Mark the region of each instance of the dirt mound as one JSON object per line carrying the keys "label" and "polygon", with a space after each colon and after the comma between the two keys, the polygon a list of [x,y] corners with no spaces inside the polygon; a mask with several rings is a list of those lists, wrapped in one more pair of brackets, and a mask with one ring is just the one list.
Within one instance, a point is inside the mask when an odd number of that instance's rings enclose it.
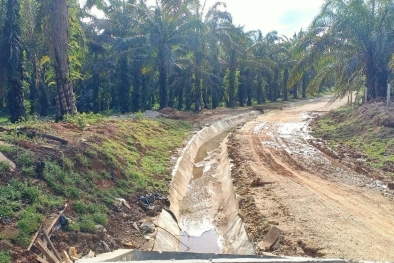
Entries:
{"label": "dirt mound", "polygon": [[338,154],[340,159],[349,156],[369,166],[369,169],[364,169],[366,174],[371,169],[383,170],[388,175],[394,174],[394,160],[391,158],[394,153],[394,144],[392,138],[394,131],[394,112],[392,107],[387,107],[384,102],[374,101],[362,106],[354,107],[347,107],[332,111],[325,115],[317,117],[312,123],[313,135],[328,141],[329,143]]}
{"label": "dirt mound", "polygon": [[196,115],[188,112],[183,111],[179,111],[170,107],[166,107],[158,112],[164,115],[168,118],[180,120],[186,120],[190,121],[194,120]]}

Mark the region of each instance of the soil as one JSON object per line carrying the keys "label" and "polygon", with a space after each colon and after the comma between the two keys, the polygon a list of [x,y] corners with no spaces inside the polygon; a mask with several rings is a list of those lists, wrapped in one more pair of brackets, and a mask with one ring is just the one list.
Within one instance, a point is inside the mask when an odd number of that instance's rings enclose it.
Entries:
{"label": "soil", "polygon": [[332,258],[342,258],[358,260],[394,261],[394,220],[393,199],[394,191],[389,188],[390,183],[386,183],[389,179],[363,165],[361,153],[353,152],[346,153],[346,146],[339,152],[332,151],[324,140],[313,138],[309,133],[309,123],[313,116],[324,113],[346,103],[342,101],[327,106],[328,98],[318,102],[287,108],[281,111],[274,111],[260,116],[254,121],[248,123],[234,134],[230,148],[230,154],[234,164],[233,168],[236,189],[240,196],[239,203],[250,236],[254,242],[257,252],[264,253],[256,246],[264,237],[270,225],[277,225],[283,231],[280,240],[271,251],[275,254],[291,256],[306,256]]}
{"label": "soil", "polygon": [[198,113],[193,113],[189,112],[181,111],[168,107],[159,111],[164,117],[173,119],[189,121],[197,125],[199,124],[203,125],[211,123],[219,119],[237,115],[251,111],[252,109],[251,107],[237,108],[231,108],[233,109],[225,108],[217,108],[213,110],[209,109],[205,109]]}

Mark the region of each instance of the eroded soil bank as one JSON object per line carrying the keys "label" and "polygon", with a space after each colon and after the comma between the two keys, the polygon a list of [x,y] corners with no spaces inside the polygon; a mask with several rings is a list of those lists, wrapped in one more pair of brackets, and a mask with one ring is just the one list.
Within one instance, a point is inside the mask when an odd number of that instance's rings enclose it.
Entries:
{"label": "eroded soil bank", "polygon": [[356,169],[357,163],[351,164],[351,158],[344,164],[334,160],[314,145],[328,146],[323,141],[310,136],[308,123],[313,114],[321,114],[343,104],[339,103],[326,107],[328,100],[322,101],[279,111],[274,111],[258,117],[256,121],[248,123],[234,135],[229,151],[234,164],[233,170],[234,182],[240,197],[239,202],[242,216],[245,220],[248,233],[258,250],[257,244],[264,236],[269,225],[276,224],[283,232],[280,243],[274,247],[273,253],[292,256],[311,256],[331,258],[342,258],[362,260],[394,261],[394,216],[392,192],[383,185],[377,184],[374,174],[362,173]]}

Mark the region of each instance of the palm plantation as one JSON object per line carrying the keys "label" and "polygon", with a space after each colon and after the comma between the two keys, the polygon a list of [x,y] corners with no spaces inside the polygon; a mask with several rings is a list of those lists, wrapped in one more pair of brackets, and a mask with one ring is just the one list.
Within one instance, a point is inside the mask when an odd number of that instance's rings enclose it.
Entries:
{"label": "palm plantation", "polygon": [[[226,1],[209,5],[210,0],[0,0],[0,263],[8,263],[20,256],[34,260],[37,253],[45,257],[38,262],[59,262],[36,247],[26,251],[32,237],[43,240],[50,251],[75,245],[84,256],[90,249],[98,254],[113,248],[146,249],[155,238],[135,225],[160,212],[166,200],[161,200],[168,192],[174,179],[171,166],[180,150],[191,137],[202,142],[214,133],[226,134],[222,129],[234,130],[220,147],[208,153],[202,175],[212,176],[215,169],[233,171],[230,184],[214,183],[215,191],[200,187],[214,197],[233,183],[240,209],[231,231],[238,229],[238,223],[245,223],[247,235],[257,254],[264,252],[261,244],[271,225],[285,226],[283,235],[269,248],[277,252],[320,257],[320,247],[311,247],[295,236],[327,228],[327,223],[318,216],[336,220],[331,214],[312,215],[310,221],[296,220],[285,207],[298,198],[292,190],[299,187],[301,201],[294,206],[301,217],[322,207],[321,200],[303,198],[309,188],[319,196],[331,200],[322,209],[334,204],[330,189],[343,191],[348,176],[359,192],[379,190],[379,195],[390,193],[394,196],[394,180],[390,185],[379,176],[394,175],[394,116],[382,101],[389,98],[387,88],[394,85],[394,2],[390,0],[326,0],[307,28],[298,28],[290,35],[282,35],[280,31],[246,30],[227,9]],[[69,225],[56,224],[60,229],[47,237],[44,220],[64,209],[65,202],[69,205],[66,214]],[[193,159],[191,148],[200,144],[190,141],[184,151],[186,157],[176,163],[176,167],[203,167]],[[305,114],[320,112],[323,107],[341,107],[346,96],[349,105],[321,116],[304,121]],[[291,104],[291,109],[265,114],[249,111],[256,108],[275,108]],[[215,224],[228,221],[221,208],[215,210]],[[176,222],[184,213],[193,214],[192,209],[179,207],[179,216],[168,210]],[[382,184],[361,184],[353,177],[357,172],[362,180],[381,180]],[[275,187],[282,174],[289,183],[296,179],[290,187]],[[163,202],[159,205],[147,204],[141,196],[148,194],[157,201]],[[337,176],[326,190],[320,183],[330,178],[331,174]],[[345,207],[351,210],[360,202],[356,197]],[[391,223],[381,219],[384,223],[378,226],[390,232]],[[368,216],[368,225],[373,221],[360,205],[360,216]],[[279,188],[285,203],[270,194],[276,193]],[[365,231],[358,223],[353,226],[365,234],[377,231]],[[299,226],[305,223],[314,230],[303,231]],[[230,159],[229,169],[223,169],[222,162]],[[309,209],[307,202],[314,203],[315,210]],[[348,194],[334,200],[347,200]],[[280,250],[282,245],[290,247],[288,251]],[[341,166],[355,171],[348,174]],[[313,244],[316,236],[308,234]],[[372,179],[377,168],[381,173]],[[318,98],[316,104],[307,98]],[[255,205],[255,197],[263,200]],[[57,248],[49,248],[52,240]],[[125,205],[135,201],[130,209]],[[290,219],[291,228],[284,225]],[[288,234],[292,228],[295,234]]]}
{"label": "palm plantation", "polygon": [[[2,49],[11,51],[2,53],[2,98],[4,102],[12,98],[14,102],[4,106],[3,112],[8,112],[13,123],[25,114],[24,104],[29,103],[28,115],[54,115],[59,120],[65,115],[93,111],[133,112],[170,107],[198,112],[205,108],[215,108],[219,106],[234,107],[307,96],[331,87],[338,99],[352,92],[367,94],[366,99],[386,96],[386,87],[392,78],[392,55],[394,51],[394,13],[391,1],[364,0],[327,0],[308,29],[295,34],[289,38],[274,32],[247,31],[233,23],[231,14],[226,11],[223,2],[208,7],[205,1],[158,1],[156,5],[148,5],[145,1],[121,0],[102,1],[88,0],[81,9],[76,0],[48,1],[25,0],[21,1],[8,1],[2,0],[0,12]],[[104,18],[97,18],[89,11],[94,7],[104,12]],[[11,5],[16,12],[8,12]],[[19,19],[20,11],[24,15]]]}

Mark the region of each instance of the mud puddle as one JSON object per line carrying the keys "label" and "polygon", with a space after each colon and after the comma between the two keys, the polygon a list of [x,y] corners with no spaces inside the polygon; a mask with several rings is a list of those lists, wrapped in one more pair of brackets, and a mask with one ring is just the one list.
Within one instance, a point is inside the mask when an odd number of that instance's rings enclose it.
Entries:
{"label": "mud puddle", "polygon": [[193,237],[189,236],[187,232],[181,232],[180,240],[181,242],[179,251],[181,252],[208,253],[221,253],[221,248],[218,242],[218,234],[215,230],[211,230],[204,233],[199,237]]}

